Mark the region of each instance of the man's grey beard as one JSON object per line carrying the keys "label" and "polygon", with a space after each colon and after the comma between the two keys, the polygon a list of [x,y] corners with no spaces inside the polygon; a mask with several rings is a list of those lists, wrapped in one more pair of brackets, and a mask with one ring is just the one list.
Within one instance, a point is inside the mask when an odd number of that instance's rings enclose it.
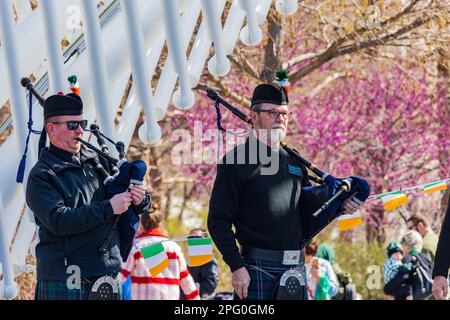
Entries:
{"label": "man's grey beard", "polygon": [[272,136],[276,139],[273,141],[278,141],[278,143],[279,143],[285,139],[286,135],[286,130],[281,126],[275,126],[272,130],[273,135]]}

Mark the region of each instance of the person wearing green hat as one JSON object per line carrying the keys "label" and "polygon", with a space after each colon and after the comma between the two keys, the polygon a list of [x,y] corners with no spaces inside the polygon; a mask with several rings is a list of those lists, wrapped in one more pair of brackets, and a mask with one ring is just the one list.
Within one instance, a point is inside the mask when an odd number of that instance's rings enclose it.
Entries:
{"label": "person wearing green hat", "polygon": [[[399,270],[402,266],[403,252],[401,245],[397,242],[390,242],[386,248],[387,254],[387,260],[383,266],[384,276],[384,281],[385,285],[389,283],[398,274]],[[410,288],[403,285],[401,290],[395,293],[394,298],[396,300],[403,300],[410,296]]]}
{"label": "person wearing green hat", "polygon": [[352,280],[350,273],[343,271],[340,267],[335,261],[335,253],[333,248],[329,245],[325,243],[321,243],[317,248],[316,256],[323,259],[328,261],[332,267],[333,270],[336,275],[339,285],[338,291],[335,296],[332,297],[332,300],[354,300],[358,299],[358,294],[356,290],[356,287]]}
{"label": "person wearing green hat", "polygon": [[390,242],[386,248],[387,252],[387,260],[383,267],[384,273],[384,282],[387,283],[392,279],[393,279],[398,272],[398,268],[402,265],[403,251],[399,243],[397,242]]}

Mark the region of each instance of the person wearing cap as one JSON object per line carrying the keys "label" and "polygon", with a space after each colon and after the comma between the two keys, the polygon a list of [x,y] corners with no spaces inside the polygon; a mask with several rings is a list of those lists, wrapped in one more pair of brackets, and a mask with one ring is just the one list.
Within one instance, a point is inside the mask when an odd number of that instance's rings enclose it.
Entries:
{"label": "person wearing cap", "polygon": [[392,280],[398,272],[398,268],[402,265],[403,251],[399,243],[397,242],[390,242],[386,248],[387,252],[387,260],[383,267],[384,275],[384,282],[385,284]]}
{"label": "person wearing cap", "polygon": [[[431,296],[432,283],[431,274],[433,266],[431,261],[421,252],[423,244],[421,235],[416,230],[408,230],[403,236],[400,242],[400,245],[404,255],[402,259],[402,264],[398,266],[397,273],[385,284],[384,289],[385,294],[394,296],[398,300],[420,300],[429,299]],[[396,245],[389,248],[393,251],[398,250]]]}
{"label": "person wearing cap", "polygon": [[[280,142],[285,138],[291,113],[288,108],[288,96],[285,87],[266,84],[260,84],[254,90],[251,102],[251,118],[253,129],[245,143],[237,146],[223,157],[217,167],[217,173],[210,200],[208,218],[208,229],[213,240],[232,273],[232,285],[237,299],[262,300],[272,299],[272,293],[277,277],[287,270],[297,266],[304,268],[304,254],[299,242],[303,239],[300,195],[303,187],[310,185],[306,168],[299,160],[290,155],[280,146]],[[301,294],[306,299],[306,290]],[[351,211],[358,206],[352,204]],[[235,244],[238,240],[240,248]],[[306,275],[302,270],[304,280]]]}
{"label": "person wearing cap", "polygon": [[[37,229],[38,243],[36,247],[37,271],[36,300],[80,300],[87,299],[95,281],[104,276],[116,277],[121,268],[122,260],[119,248],[119,232],[117,228],[106,251],[98,252],[112,226],[116,216],[122,214],[131,206],[139,213],[147,210],[150,203],[150,196],[143,187],[131,186],[129,191],[115,195],[109,200],[102,178],[96,171],[93,160],[97,159],[108,172],[110,167],[106,160],[80,144],[77,138],[82,138],[87,122],[83,117],[83,103],[79,96],[72,93],[66,95],[60,94],[51,96],[44,102],[44,128],[40,142],[40,153],[38,161],[31,170],[27,181],[26,192],[26,201],[34,216]],[[50,143],[49,147],[44,147],[47,133],[49,137]],[[115,294],[113,299],[120,299],[120,292]]]}
{"label": "person wearing cap", "polygon": [[[387,284],[396,277],[403,265],[402,261],[403,257],[403,250],[401,246],[398,242],[390,242],[386,248],[387,252],[387,260],[383,267],[384,275],[384,281],[385,285]],[[405,283],[401,283],[395,292],[392,292],[392,297],[396,300],[412,300],[412,287]]]}

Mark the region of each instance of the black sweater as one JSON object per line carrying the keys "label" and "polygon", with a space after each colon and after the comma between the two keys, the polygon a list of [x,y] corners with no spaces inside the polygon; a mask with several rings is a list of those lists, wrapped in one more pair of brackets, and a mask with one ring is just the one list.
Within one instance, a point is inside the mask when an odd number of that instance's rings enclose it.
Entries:
{"label": "black sweater", "polygon": [[[269,148],[265,145],[259,144],[259,152],[249,152],[249,139],[245,144],[238,146],[223,158],[223,163],[218,165],[216,179],[214,184],[210,201],[208,219],[208,227],[212,238],[232,272],[245,265],[235,241],[236,239],[240,245],[272,250],[298,250],[303,237],[302,222],[299,202],[302,186],[309,185],[306,168],[296,159],[291,156],[283,149],[273,151]],[[271,156],[272,152],[279,153],[279,157],[271,157],[280,161],[265,161],[263,154]],[[243,159],[245,153],[245,164],[233,164]],[[231,230],[234,224],[235,233]]]}

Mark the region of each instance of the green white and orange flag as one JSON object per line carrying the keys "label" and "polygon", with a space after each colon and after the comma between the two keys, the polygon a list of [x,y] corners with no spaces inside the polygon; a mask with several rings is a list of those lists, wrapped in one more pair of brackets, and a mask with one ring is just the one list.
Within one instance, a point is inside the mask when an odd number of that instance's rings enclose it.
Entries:
{"label": "green white and orange flag", "polygon": [[211,238],[193,238],[188,240],[188,248],[189,262],[189,266],[192,267],[200,266],[207,263],[211,261],[213,257],[213,247]]}
{"label": "green white and orange flag", "polygon": [[340,216],[337,218],[338,224],[338,228],[340,232],[348,230],[356,227],[362,224],[363,223],[361,214],[360,213],[358,209],[357,211],[352,214],[344,214]]}
{"label": "green white and orange flag", "polygon": [[379,196],[379,197],[383,202],[386,210],[391,211],[403,205],[408,203],[408,198],[403,192],[399,191],[393,191],[395,192],[386,193]]}
{"label": "green white and orange flag", "polygon": [[159,274],[166,268],[168,267],[170,262],[168,258],[167,254],[162,243],[160,242],[142,248],[140,249],[150,273],[152,277],[156,277]]}
{"label": "green white and orange flag", "polygon": [[423,189],[425,194],[427,194],[442,190],[446,190],[447,188],[446,180],[443,180],[441,181],[430,183],[423,185]]}

